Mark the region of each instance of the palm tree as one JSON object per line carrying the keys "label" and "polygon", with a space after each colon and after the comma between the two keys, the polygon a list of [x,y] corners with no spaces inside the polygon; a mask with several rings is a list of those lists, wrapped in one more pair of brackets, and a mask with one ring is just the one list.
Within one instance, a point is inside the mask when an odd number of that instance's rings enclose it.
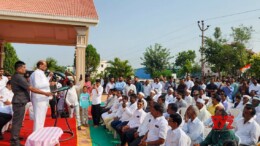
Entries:
{"label": "palm tree", "polygon": [[120,76],[124,77],[128,77],[133,75],[133,70],[131,66],[132,65],[127,64],[129,63],[128,60],[121,60],[118,58],[114,58],[114,61],[111,60],[107,62],[111,65],[105,69],[107,70],[106,71],[110,74],[108,75],[115,77],[120,77]]}

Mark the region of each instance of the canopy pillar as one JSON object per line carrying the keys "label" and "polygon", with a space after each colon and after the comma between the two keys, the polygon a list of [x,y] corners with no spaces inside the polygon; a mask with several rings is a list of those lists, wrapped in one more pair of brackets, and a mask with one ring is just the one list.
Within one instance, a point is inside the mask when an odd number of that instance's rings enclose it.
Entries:
{"label": "canopy pillar", "polygon": [[5,50],[4,45],[5,47],[5,41],[4,40],[0,40],[0,67],[3,68],[5,55]]}
{"label": "canopy pillar", "polygon": [[85,78],[85,54],[88,41],[88,37],[89,29],[88,27],[75,27],[75,29],[77,33],[76,50],[76,82],[78,82],[80,78],[81,75],[84,82]]}

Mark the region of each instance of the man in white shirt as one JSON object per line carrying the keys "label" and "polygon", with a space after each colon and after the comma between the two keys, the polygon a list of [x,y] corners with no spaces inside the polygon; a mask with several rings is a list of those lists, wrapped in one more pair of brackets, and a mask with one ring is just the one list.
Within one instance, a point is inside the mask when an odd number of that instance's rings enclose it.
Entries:
{"label": "man in white shirt", "polygon": [[193,99],[191,95],[189,94],[191,94],[191,90],[187,90],[185,91],[185,95],[184,99],[188,105],[192,105]]}
{"label": "man in white shirt", "polygon": [[139,92],[137,96],[138,100],[142,100],[144,102],[143,109],[146,110],[147,106],[147,102],[144,98],[145,95],[143,94],[145,93]]}
{"label": "man in white shirt", "polygon": [[121,131],[119,132],[121,141],[121,145],[125,145],[127,141],[126,136],[126,132],[132,129],[136,129],[140,126],[144,119],[146,115],[146,113],[143,109],[144,104],[143,100],[140,100],[140,98],[137,102],[137,109],[135,111],[127,124],[128,125],[123,126]]}
{"label": "man in white shirt", "polygon": [[252,104],[255,108],[256,112],[256,114],[260,113],[260,97],[256,96],[254,96],[252,100]]}
{"label": "man in white shirt", "polygon": [[122,111],[122,115],[120,119],[119,120],[115,120],[112,122],[111,123],[111,128],[112,126],[114,130],[115,129],[119,134],[123,126],[127,125],[127,124],[137,108],[137,104],[136,100],[137,98],[136,94],[132,94],[131,96],[130,94],[130,104],[128,105],[126,105],[123,101],[122,108],[123,106]]}
{"label": "man in white shirt", "polygon": [[107,126],[105,127],[109,127],[108,124],[108,122],[112,120],[116,115],[117,111],[118,111],[120,106],[121,106],[120,102],[122,99],[122,91],[117,91],[116,95],[116,99],[113,104],[111,108],[108,112],[103,113],[101,116],[103,120],[105,125]]}
{"label": "man in white shirt", "polygon": [[145,95],[145,99],[150,95],[151,87],[150,82],[149,84],[149,80],[146,80],[143,86],[143,91]]}
{"label": "man in white shirt", "polygon": [[114,89],[115,87],[114,78],[113,77],[109,79],[111,80],[106,84],[106,86],[105,91],[107,95],[109,93],[110,89]]}
{"label": "man in white shirt", "polygon": [[163,113],[163,107],[158,104],[159,103],[154,103],[153,107],[151,109],[151,114],[153,115],[154,119],[150,122],[149,126],[149,130],[147,134],[144,136],[139,145],[142,146],[153,145],[160,146],[164,145],[167,134],[168,128],[167,120],[164,118]]}
{"label": "man in white shirt", "polygon": [[251,97],[248,95],[243,95],[242,100],[241,102],[240,100],[240,102],[236,108],[239,109],[241,109],[241,112],[243,110],[245,105],[248,104],[250,104]]}
{"label": "man in white shirt", "polygon": [[100,108],[102,94],[103,92],[103,86],[102,88],[100,79],[97,79],[96,82],[97,83],[93,85],[92,92],[92,110],[91,110],[94,126],[94,127],[98,127],[99,125],[101,113],[101,106]]}
{"label": "man in white shirt", "polygon": [[134,94],[137,94],[136,87],[134,84],[133,85],[130,77],[128,78],[127,79],[126,84],[124,88],[125,93],[123,94],[128,96],[129,94],[127,93],[131,90],[133,90]]}
{"label": "man in white shirt", "polygon": [[203,141],[204,126],[202,122],[199,120],[197,116],[199,112],[198,108],[196,106],[190,105],[192,106],[189,106],[185,114],[184,120],[185,118],[185,123],[183,127],[183,129],[185,132],[190,138],[192,142],[191,145],[192,146],[196,144],[198,144]]}
{"label": "man in white shirt", "polygon": [[104,106],[101,106],[101,114],[102,114],[110,110],[114,103],[117,99],[116,95],[117,93],[116,89],[110,89],[109,93],[107,97],[107,99]]}
{"label": "man in white shirt", "polygon": [[254,79],[253,78],[252,83],[249,87],[249,92],[250,94],[253,89],[255,91],[257,96],[260,96],[260,83],[259,85],[256,79]]}
{"label": "man in white shirt", "polygon": [[158,93],[158,89],[153,90],[155,91],[155,95],[153,97],[153,101],[156,102],[158,101],[158,98],[162,95],[159,91]]}
{"label": "man in white shirt", "polygon": [[243,113],[243,118],[238,121],[237,121],[236,125],[235,134],[239,137],[240,141],[240,144],[245,145],[256,145],[258,141],[260,134],[260,128],[256,121],[255,122],[254,117],[256,113],[255,109],[251,104],[247,104],[244,108]]}
{"label": "man in white shirt", "polygon": [[152,83],[151,88],[153,90],[157,89],[157,93],[160,94],[162,93],[162,85],[159,81],[158,77],[157,77],[155,78],[154,79],[154,83]]}
{"label": "man in white shirt", "polygon": [[188,90],[192,90],[190,89],[194,86],[194,82],[192,80],[191,82],[190,76],[187,76],[186,79],[185,83],[187,87]]}
{"label": "man in white shirt", "polygon": [[71,117],[72,119],[75,111],[77,123],[77,129],[80,130],[81,130],[81,126],[80,111],[79,102],[77,101],[79,101],[77,93],[77,90],[81,89],[80,88],[81,83],[79,82],[76,86],[75,83],[75,78],[72,74],[74,81],[74,83],[71,82],[73,81],[67,81],[67,86],[70,86],[70,89],[67,91],[66,102],[69,108],[70,119]]}
{"label": "man in white shirt", "polygon": [[171,87],[170,89],[169,87],[168,92],[165,97],[165,102],[167,106],[168,104],[176,102],[176,98],[174,96],[173,98],[173,93],[174,91]]}
{"label": "man in white shirt", "polygon": [[149,129],[149,123],[154,119],[150,112],[146,114],[145,118],[141,124],[138,128],[139,129],[133,129],[126,132],[126,136],[127,142],[129,146],[136,146],[140,143],[142,139],[148,131]]}
{"label": "man in white shirt", "polygon": [[0,68],[0,93],[2,89],[4,89],[8,80],[8,78],[3,75],[4,73],[4,69],[2,68]]}
{"label": "man in white shirt", "polygon": [[[114,112],[114,115],[112,115],[112,118],[108,119],[107,120],[105,116],[104,118],[104,122],[106,126],[106,128],[110,131],[114,131],[114,130],[111,123],[115,121],[116,122],[117,122],[121,119],[122,115],[124,112],[124,110],[125,106],[129,106],[128,97],[129,96],[123,95],[122,96],[122,101],[120,101],[118,109]],[[122,92],[121,90],[120,92]]]}
{"label": "man in white shirt", "polygon": [[180,128],[181,122],[182,124],[182,119],[180,115],[176,113],[175,114],[171,114],[168,120],[168,124],[171,128],[168,130],[166,139],[165,146],[187,146],[191,145],[191,140],[189,136]]}
{"label": "man in white shirt", "polygon": [[14,95],[13,91],[12,93],[11,83],[9,80],[6,84],[6,87],[4,88],[3,89],[0,93],[0,101],[2,96],[2,100],[4,98],[8,100],[10,102],[11,102]]}
{"label": "man in white shirt", "polygon": [[[33,107],[34,115],[34,126],[33,130],[35,131],[40,129],[44,127],[45,120],[48,107],[49,103],[49,97],[41,94],[33,93],[32,91],[31,95],[31,98]],[[47,68],[47,64],[46,61],[40,60],[37,64],[37,69],[31,74],[30,79],[30,84],[34,87],[46,92],[50,92],[50,85],[49,81],[51,77],[52,74],[47,78],[44,72]]]}
{"label": "man in white shirt", "polygon": [[205,122],[207,120],[211,117],[211,115],[208,111],[205,105],[205,101],[203,99],[199,98],[198,97],[196,104],[196,105],[199,110],[199,112],[198,117],[201,122]]}

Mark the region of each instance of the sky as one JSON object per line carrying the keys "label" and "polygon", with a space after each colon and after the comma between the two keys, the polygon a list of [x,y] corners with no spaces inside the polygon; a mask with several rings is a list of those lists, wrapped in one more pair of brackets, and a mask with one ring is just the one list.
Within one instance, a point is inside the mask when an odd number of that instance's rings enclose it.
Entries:
{"label": "sky", "polygon": [[[231,33],[231,27],[237,27],[242,24],[245,26],[252,26],[254,30],[251,41],[247,44],[247,49],[251,49],[255,52],[260,52],[260,0],[219,0],[215,1],[203,0],[197,0],[195,1],[187,0],[103,0],[94,0],[95,5],[99,16],[99,22],[97,26],[90,28],[89,41],[97,50],[100,55],[102,60],[113,60],[116,56],[123,60],[128,60],[134,69],[142,67],[142,62],[141,58],[147,47],[152,46],[156,43],[160,44],[164,47],[169,49],[173,57],[172,62],[176,59],[178,52],[190,50],[195,50],[197,54],[197,60],[199,60],[200,55],[198,51],[201,45],[201,32],[198,27],[197,21],[204,20],[205,25],[210,25],[209,29],[205,32],[205,36],[212,37],[215,27],[220,27],[222,32],[222,36],[230,42],[232,42]],[[75,47],[42,45],[20,44],[13,44],[16,50],[19,59],[25,61],[29,67],[34,66],[37,61],[48,57],[52,57],[56,59],[60,65],[72,65],[74,56]]]}

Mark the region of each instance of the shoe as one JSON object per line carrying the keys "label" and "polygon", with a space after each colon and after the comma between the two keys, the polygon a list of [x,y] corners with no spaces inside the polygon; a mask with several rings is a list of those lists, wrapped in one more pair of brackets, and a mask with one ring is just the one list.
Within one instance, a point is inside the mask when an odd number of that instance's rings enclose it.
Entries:
{"label": "shoe", "polygon": [[78,126],[77,129],[80,130],[81,130],[81,126]]}

